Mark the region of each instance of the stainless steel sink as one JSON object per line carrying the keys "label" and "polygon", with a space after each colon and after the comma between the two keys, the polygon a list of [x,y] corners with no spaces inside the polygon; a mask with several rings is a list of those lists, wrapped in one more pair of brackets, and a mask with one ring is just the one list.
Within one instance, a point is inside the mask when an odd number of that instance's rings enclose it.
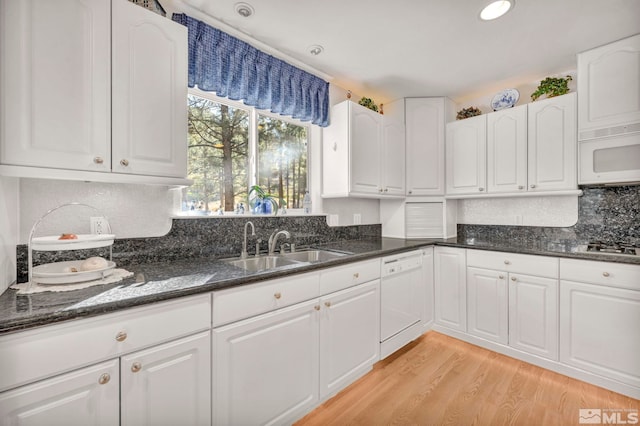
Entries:
{"label": "stainless steel sink", "polygon": [[299,261],[304,262],[317,262],[330,260],[341,257],[347,255],[344,253],[335,252],[323,250],[306,250],[297,252],[280,254],[279,256],[287,259]]}
{"label": "stainless steel sink", "polygon": [[280,256],[258,256],[260,257],[255,257],[243,259],[228,259],[224,261],[232,265],[246,270],[252,272],[258,272],[294,265],[304,265],[299,261],[298,261]]}

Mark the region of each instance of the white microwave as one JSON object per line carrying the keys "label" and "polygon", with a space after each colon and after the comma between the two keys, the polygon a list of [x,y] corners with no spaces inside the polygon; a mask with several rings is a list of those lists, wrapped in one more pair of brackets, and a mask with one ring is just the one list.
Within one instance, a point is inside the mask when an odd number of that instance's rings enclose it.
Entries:
{"label": "white microwave", "polygon": [[619,135],[589,140],[578,141],[579,163],[578,183],[582,185],[640,183],[640,132]]}

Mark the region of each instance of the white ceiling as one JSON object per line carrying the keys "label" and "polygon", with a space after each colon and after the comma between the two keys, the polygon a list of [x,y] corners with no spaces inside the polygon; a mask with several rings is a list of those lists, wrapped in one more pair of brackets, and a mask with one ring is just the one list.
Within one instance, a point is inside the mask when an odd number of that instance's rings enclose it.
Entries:
{"label": "white ceiling", "polygon": [[[267,45],[326,74],[334,84],[380,102],[413,96],[448,96],[459,103],[478,95],[525,83],[536,82],[548,75],[558,74],[576,68],[576,53],[640,32],[640,0],[517,0],[514,9],[503,18],[483,23],[478,17],[481,8],[489,0],[243,0],[253,6],[256,14],[246,19],[235,13],[235,4],[240,0],[160,0],[183,12],[196,11],[212,18],[212,26],[217,22],[236,30],[252,39]],[[324,46],[324,51],[319,57],[308,54],[308,47],[316,44]]]}

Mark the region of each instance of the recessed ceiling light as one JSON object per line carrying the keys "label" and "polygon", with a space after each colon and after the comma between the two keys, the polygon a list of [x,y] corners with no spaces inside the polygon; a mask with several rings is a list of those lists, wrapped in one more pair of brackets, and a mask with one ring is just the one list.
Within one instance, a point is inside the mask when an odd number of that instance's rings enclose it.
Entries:
{"label": "recessed ceiling light", "polygon": [[254,10],[252,6],[247,3],[241,2],[235,4],[235,9],[236,13],[245,18],[252,16],[254,14]]}
{"label": "recessed ceiling light", "polygon": [[324,49],[322,46],[318,45],[313,45],[309,47],[308,50],[311,55],[316,56],[320,55],[324,50]]}
{"label": "recessed ceiling light", "polygon": [[498,1],[493,1],[483,8],[480,14],[480,18],[486,21],[495,19],[502,16],[512,9],[514,5],[514,0],[496,0]]}

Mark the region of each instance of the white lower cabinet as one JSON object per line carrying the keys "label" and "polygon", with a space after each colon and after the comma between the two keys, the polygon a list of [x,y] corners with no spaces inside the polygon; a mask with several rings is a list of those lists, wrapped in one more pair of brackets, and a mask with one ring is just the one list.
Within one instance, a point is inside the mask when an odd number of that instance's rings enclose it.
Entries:
{"label": "white lower cabinet", "polygon": [[[633,387],[635,398],[640,398],[640,364],[638,356],[640,352],[640,334],[637,329],[640,324],[640,266],[563,259],[560,263],[561,269],[560,296],[560,358],[561,362]],[[617,391],[629,393],[625,388]]]}
{"label": "white lower cabinet", "polygon": [[71,426],[102,425],[119,425],[119,360],[116,359],[81,369],[5,392],[0,393],[0,423],[4,425],[67,425]]}
{"label": "white lower cabinet", "polygon": [[255,425],[282,424],[296,419],[316,405],[318,401],[319,341],[318,311],[320,302],[315,299],[215,329],[213,333],[213,375],[214,425]]}
{"label": "white lower cabinet", "polygon": [[320,399],[325,398],[334,394],[368,371],[379,358],[380,329],[378,325],[380,321],[380,284],[379,279],[365,284],[350,288],[321,298],[320,325]]}
{"label": "white lower cabinet", "polygon": [[211,392],[210,379],[211,375],[210,338],[210,331],[201,333],[121,357],[121,425],[211,425]]}
{"label": "white lower cabinet", "polygon": [[434,265],[435,281],[434,285],[435,295],[435,323],[459,331],[466,331],[467,316],[466,295],[466,264],[465,260],[466,254],[466,249],[447,247],[435,247],[434,252]]}
{"label": "white lower cabinet", "polygon": [[467,303],[468,333],[487,340],[502,344],[550,359],[557,359],[558,295],[558,260],[554,258],[475,250],[467,250]]}
{"label": "white lower cabinet", "polygon": [[214,425],[290,424],[312,409],[323,399],[334,394],[368,371],[379,357],[379,279],[345,289],[331,294],[217,328],[213,332],[213,375]]}

